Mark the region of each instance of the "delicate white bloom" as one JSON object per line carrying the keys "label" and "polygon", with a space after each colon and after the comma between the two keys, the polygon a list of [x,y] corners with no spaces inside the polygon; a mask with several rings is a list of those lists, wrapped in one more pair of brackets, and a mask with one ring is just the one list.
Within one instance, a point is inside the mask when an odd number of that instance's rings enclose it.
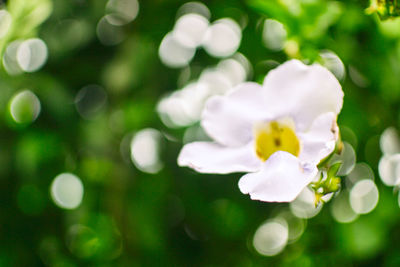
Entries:
{"label": "delicate white bloom", "polygon": [[262,85],[250,82],[239,85],[226,95],[213,97],[208,100],[202,115],[201,125],[214,142],[196,142],[185,145],[178,158],[178,165],[190,167],[201,173],[214,173],[223,174],[237,172],[248,172],[239,180],[239,187],[242,193],[249,194],[252,199],[271,202],[288,202],[294,200],[299,193],[311,182],[318,172],[317,164],[334,151],[335,145],[338,138],[337,115],[341,110],[343,102],[343,92],[339,83],[333,74],[319,65],[308,66],[297,60],[291,60],[269,72]]}

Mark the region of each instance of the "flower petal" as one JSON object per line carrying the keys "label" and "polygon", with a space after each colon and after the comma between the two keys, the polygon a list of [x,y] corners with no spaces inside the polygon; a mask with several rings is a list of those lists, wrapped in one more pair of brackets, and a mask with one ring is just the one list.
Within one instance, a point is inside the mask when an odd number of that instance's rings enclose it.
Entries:
{"label": "flower petal", "polygon": [[267,99],[267,104],[268,110],[273,112],[277,116],[290,116],[294,118],[296,123],[296,129],[302,131],[307,130],[318,116],[324,113],[331,112],[338,114],[342,108],[343,100],[343,92],[339,83],[333,74],[325,68],[316,64],[308,66],[297,60],[291,60],[281,65],[275,69],[269,72],[264,81],[264,86]]}
{"label": "flower petal", "polygon": [[248,145],[236,148],[226,147],[216,143],[210,142],[193,142],[185,145],[182,149],[178,158],[178,165],[183,166],[187,166],[194,169],[198,172],[203,173],[211,173],[224,174],[236,172],[251,172],[258,171],[261,167],[262,163],[255,155],[253,146],[250,142]]}
{"label": "flower petal", "polygon": [[302,165],[298,159],[289,153],[282,151],[278,151],[271,156],[263,165],[261,170],[258,172],[246,174],[239,180],[239,187],[242,193],[246,194],[250,194],[251,199],[269,202],[289,202],[294,200],[299,194],[313,179],[319,171],[315,165]]}
{"label": "flower petal", "polygon": [[226,95],[222,96],[214,96],[207,101],[202,117],[201,125],[208,135],[220,144],[228,146],[240,146],[246,144],[253,139],[253,123],[258,120],[264,120],[268,117],[266,111],[265,101],[263,97],[262,87],[258,84],[249,82],[239,85]]}
{"label": "flower petal", "polygon": [[310,163],[317,164],[323,159],[333,152],[336,142],[338,138],[338,129],[336,121],[336,115],[331,112],[320,115],[312,124],[309,131],[299,134],[300,139],[302,144],[302,149],[299,158],[302,162],[306,162]]}

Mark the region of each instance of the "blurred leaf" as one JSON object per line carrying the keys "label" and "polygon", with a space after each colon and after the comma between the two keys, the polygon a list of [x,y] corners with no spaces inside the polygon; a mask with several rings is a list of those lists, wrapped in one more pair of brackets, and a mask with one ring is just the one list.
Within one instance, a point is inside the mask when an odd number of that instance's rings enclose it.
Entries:
{"label": "blurred leaf", "polygon": [[7,35],[0,40],[0,55],[1,55],[7,43],[11,41],[19,38],[24,39],[34,36],[36,34],[37,28],[44,21],[48,18],[51,13],[52,9],[52,0],[13,0],[9,1],[8,0],[7,9],[11,15],[12,19],[12,23]]}

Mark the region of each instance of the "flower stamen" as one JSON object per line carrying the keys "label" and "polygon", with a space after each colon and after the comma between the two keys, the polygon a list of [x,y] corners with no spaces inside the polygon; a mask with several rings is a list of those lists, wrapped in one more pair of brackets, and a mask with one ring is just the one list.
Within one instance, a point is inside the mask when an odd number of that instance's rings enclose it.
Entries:
{"label": "flower stamen", "polygon": [[300,142],[298,138],[295,133],[293,120],[285,118],[286,119],[277,120],[268,122],[264,122],[256,125],[255,130],[255,148],[257,156],[263,161],[265,161],[274,153],[278,151],[285,151],[294,155],[294,156],[298,156],[300,152]]}

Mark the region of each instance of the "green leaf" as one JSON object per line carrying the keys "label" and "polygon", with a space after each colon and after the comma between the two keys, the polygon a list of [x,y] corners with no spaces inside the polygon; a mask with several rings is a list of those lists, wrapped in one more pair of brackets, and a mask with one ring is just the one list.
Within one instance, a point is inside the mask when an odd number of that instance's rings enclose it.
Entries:
{"label": "green leaf", "polygon": [[337,162],[330,166],[330,167],[327,174],[328,174],[328,179],[331,178],[335,177],[342,164],[342,163],[343,162],[339,161]]}
{"label": "green leaf", "polygon": [[15,32],[14,35],[23,35],[31,33],[36,27],[42,23],[48,18],[51,13],[52,9],[52,0],[11,0],[7,7],[8,12],[10,13],[13,19],[14,27],[18,29],[18,33]]}
{"label": "green leaf", "polygon": [[8,32],[0,41],[0,56],[1,56],[7,44],[12,41],[18,39],[26,39],[32,37],[36,35],[37,27],[45,21],[49,17],[51,13],[53,8],[53,4],[52,0],[10,0],[7,6],[7,10],[10,14],[12,18],[12,23]]}

